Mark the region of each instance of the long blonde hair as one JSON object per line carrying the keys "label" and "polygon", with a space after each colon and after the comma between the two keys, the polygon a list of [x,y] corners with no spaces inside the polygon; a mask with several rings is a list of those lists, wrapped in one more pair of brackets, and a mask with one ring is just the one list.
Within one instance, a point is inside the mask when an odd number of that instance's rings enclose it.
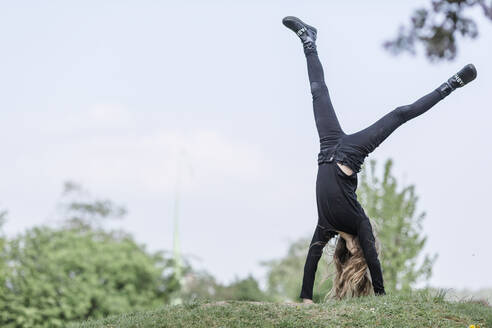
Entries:
{"label": "long blonde hair", "polygon": [[[336,272],[333,281],[333,286],[331,292],[328,294],[333,298],[340,299],[348,297],[355,297],[371,295],[373,292],[371,277],[357,236],[353,240],[356,251],[352,254],[350,253],[347,247],[345,239],[339,236],[337,242],[333,256],[333,264],[334,262]],[[376,249],[379,256],[380,253],[380,244],[374,231],[376,242]]]}

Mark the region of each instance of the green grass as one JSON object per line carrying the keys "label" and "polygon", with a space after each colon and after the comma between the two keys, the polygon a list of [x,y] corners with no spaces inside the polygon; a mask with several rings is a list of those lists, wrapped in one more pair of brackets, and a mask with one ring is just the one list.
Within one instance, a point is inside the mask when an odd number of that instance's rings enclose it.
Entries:
{"label": "green grass", "polygon": [[213,303],[203,303],[199,302],[177,306],[166,306],[158,310],[113,316],[97,321],[89,321],[68,326],[72,328],[118,328],[137,327],[141,328],[184,327],[215,327],[219,328],[232,327],[276,327],[280,328],[309,327],[441,327],[468,327],[473,324],[482,327],[492,327],[492,308],[478,302],[447,302],[440,296],[433,296],[428,293],[416,293],[411,295],[389,295],[381,297],[368,297],[339,301],[331,300],[323,304],[307,305],[297,304],[240,302],[236,301]]}

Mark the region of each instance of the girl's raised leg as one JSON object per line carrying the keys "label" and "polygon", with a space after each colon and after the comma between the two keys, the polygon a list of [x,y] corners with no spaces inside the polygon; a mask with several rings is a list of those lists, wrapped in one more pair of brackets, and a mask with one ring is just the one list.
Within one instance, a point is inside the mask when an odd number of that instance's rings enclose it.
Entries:
{"label": "girl's raised leg", "polygon": [[283,19],[283,24],[297,34],[302,41],[307,63],[308,73],[313,102],[314,114],[317,128],[320,139],[331,138],[336,138],[343,134],[343,133],[334,110],[325,81],[323,68],[319,59],[315,42],[317,37],[317,30],[313,27],[306,24],[296,17],[289,16]]}
{"label": "girl's raised leg", "polygon": [[476,78],[476,69],[471,63],[456,74],[451,77],[447,82],[443,83],[440,87],[409,105],[398,107],[367,128],[346,137],[346,141],[351,144],[356,145],[367,154],[371,153],[379,145],[397,128],[404,123],[426,112],[427,111],[457,88],[462,87]]}

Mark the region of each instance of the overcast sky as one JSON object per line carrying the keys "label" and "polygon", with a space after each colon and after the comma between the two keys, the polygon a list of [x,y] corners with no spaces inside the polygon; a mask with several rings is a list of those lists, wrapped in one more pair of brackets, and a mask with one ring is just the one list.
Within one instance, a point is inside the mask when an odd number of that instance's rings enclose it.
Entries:
{"label": "overcast sky", "polygon": [[304,1],[14,1],[0,4],[0,90],[0,135],[2,154],[0,165],[0,208],[10,211],[4,230],[11,236],[33,226],[50,222],[65,180],[78,181],[97,196],[107,197],[128,207],[129,215],[117,225],[133,233],[137,240],[153,250],[172,248],[172,217],[178,166],[182,166],[180,225],[182,252],[224,282],[252,273],[260,278],[264,272],[258,262],[284,256],[290,241],[311,236],[317,220],[314,193],[318,146],[302,46],[294,34],[283,27],[280,20],[287,15],[296,15],[318,28],[318,48],[335,108],[346,133],[358,132],[395,107],[410,103],[435,88],[464,65],[473,62],[478,70],[477,81],[451,95],[424,115],[402,126],[369,157],[381,162],[393,157],[396,177],[405,184],[416,184],[420,210],[427,213],[423,228],[428,240],[425,252],[439,254],[430,283],[436,287],[473,288],[492,287],[490,187],[491,149],[492,24],[482,19],[479,10],[471,14],[479,20],[480,37],[475,41],[459,41],[459,55],[453,63],[430,64],[422,55],[393,57],[383,50],[382,43],[395,35],[399,25],[407,22],[412,11],[428,1]]}

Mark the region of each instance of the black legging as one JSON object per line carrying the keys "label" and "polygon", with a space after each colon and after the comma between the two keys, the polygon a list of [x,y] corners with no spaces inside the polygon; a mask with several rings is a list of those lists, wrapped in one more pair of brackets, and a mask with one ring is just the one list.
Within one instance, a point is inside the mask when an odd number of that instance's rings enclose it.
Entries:
{"label": "black legging", "polygon": [[[306,53],[309,79],[313,98],[313,103],[315,119],[321,144],[321,155],[329,154],[333,147],[341,152],[334,155],[338,157],[334,159],[342,162],[356,172],[360,172],[360,166],[366,156],[370,153],[396,129],[405,122],[422,114],[433,106],[443,98],[439,91],[435,90],[419,99],[412,104],[398,107],[384,116],[373,124],[365,129],[353,134],[346,135],[341,128],[331,102],[328,90],[324,80],[323,68],[320,62],[316,51],[311,50]],[[320,158],[320,163],[324,160]]]}
{"label": "black legging", "polygon": [[[365,157],[371,152],[398,127],[405,122],[427,111],[444,97],[438,90],[433,91],[410,105],[398,107],[367,128],[356,133],[347,135],[342,130],[332,105],[327,87],[324,80],[323,69],[318,57],[316,50],[310,49],[305,51],[312,94],[315,120],[320,139],[321,149],[319,156],[319,165],[316,186],[316,191],[318,214],[318,223],[311,242],[304,269],[303,283],[300,298],[312,299],[315,274],[324,247],[331,237],[335,236],[337,231],[341,231],[358,236],[361,247],[371,275],[373,287],[376,294],[385,294],[381,267],[375,246],[375,241],[370,221],[359,203],[356,196],[357,176]],[[350,176],[346,175],[338,166],[337,161],[351,168],[355,172]]]}

